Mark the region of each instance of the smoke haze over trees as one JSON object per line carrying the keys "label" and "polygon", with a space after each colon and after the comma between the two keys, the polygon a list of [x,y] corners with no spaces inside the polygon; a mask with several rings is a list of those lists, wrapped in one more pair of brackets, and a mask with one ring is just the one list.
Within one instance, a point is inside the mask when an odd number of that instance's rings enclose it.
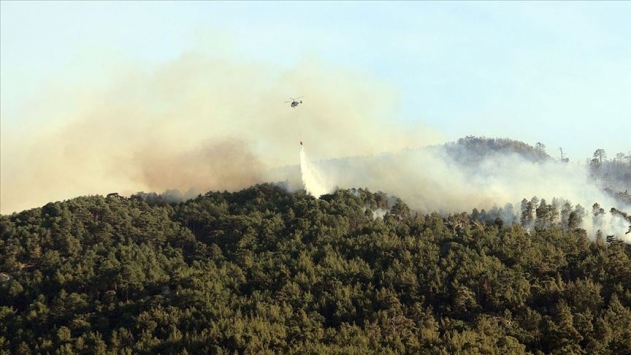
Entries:
{"label": "smoke haze over trees", "polygon": [[[631,163],[610,162],[603,159],[603,167],[615,166],[618,170],[605,176],[619,176],[619,181],[609,177],[608,184],[592,172],[594,168],[580,163],[553,158],[545,152],[545,146],[539,144],[534,147],[519,141],[473,137],[466,137],[452,143],[377,155],[361,156],[319,161],[310,168],[317,169],[331,192],[337,187],[348,188],[363,186],[375,191],[384,191],[403,198],[413,210],[425,213],[436,211],[444,214],[457,213],[474,209],[489,211],[503,209],[499,215],[508,224],[521,213],[520,209],[522,198],[544,200],[554,206],[555,219],[560,220],[562,207],[567,203],[589,208],[597,202],[607,210],[613,209],[630,212],[631,200],[628,191],[618,189],[630,181]],[[606,234],[624,235],[628,224],[620,215],[608,213],[597,221],[587,218],[582,220],[581,227],[586,229],[592,238],[599,229]],[[295,168],[278,169],[272,176],[281,181],[290,175],[296,177],[288,180],[290,186],[302,186]],[[506,214],[506,205],[515,206],[510,208],[516,215]]]}

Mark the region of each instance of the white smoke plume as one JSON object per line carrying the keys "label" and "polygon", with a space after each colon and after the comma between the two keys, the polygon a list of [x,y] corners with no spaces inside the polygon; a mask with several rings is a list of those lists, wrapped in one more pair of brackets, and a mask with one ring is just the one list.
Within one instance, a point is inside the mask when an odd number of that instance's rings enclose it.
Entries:
{"label": "white smoke plume", "polygon": [[309,194],[317,198],[325,194],[333,192],[333,188],[327,185],[318,167],[308,159],[303,145],[300,151],[300,168],[302,181],[305,189]]}
{"label": "white smoke plume", "polygon": [[[345,188],[356,187],[365,187],[372,191],[383,191],[400,197],[413,209],[425,213],[435,211],[445,214],[471,211],[475,208],[489,210],[510,204],[515,209],[512,214],[503,209],[501,218],[509,223],[519,220],[520,200],[535,197],[549,201],[568,201],[574,205],[581,204],[588,213],[583,218],[583,226],[592,237],[599,230],[606,235],[613,235],[631,243],[631,234],[626,234],[630,223],[620,216],[608,212],[612,207],[629,213],[631,207],[615,200],[604,192],[589,176],[586,165],[561,163],[553,160],[541,161],[532,161],[516,153],[479,155],[473,152],[463,151],[457,162],[444,145],[422,149],[406,150],[398,153],[327,161],[320,164],[325,177],[334,185]],[[593,203],[598,203],[605,208],[606,213],[598,216],[598,220],[592,219],[591,211]]]}

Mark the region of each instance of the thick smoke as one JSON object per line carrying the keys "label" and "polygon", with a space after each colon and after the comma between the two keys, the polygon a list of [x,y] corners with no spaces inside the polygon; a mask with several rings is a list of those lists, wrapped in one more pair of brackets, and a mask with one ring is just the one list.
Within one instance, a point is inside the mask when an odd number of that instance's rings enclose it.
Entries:
{"label": "thick smoke", "polygon": [[[317,60],[307,59],[295,67],[288,69],[257,62],[249,62],[226,55],[218,56],[190,52],[171,62],[150,68],[136,65],[118,66],[111,70],[109,83],[58,84],[30,102],[21,112],[3,113],[1,201],[0,213],[8,213],[82,195],[116,193],[127,195],[141,191],[161,191],[176,189],[181,191],[236,190],[264,181],[291,180],[294,188],[301,188],[300,178],[273,175],[275,168],[300,164],[295,154],[301,139],[310,147],[310,153],[316,159],[372,154],[440,142],[443,137],[427,127],[396,124],[397,93],[392,87],[361,72],[331,67]],[[284,103],[288,97],[304,95],[304,104],[294,110]],[[8,126],[4,122],[20,122]]]}
{"label": "thick smoke", "polygon": [[[340,187],[366,187],[372,191],[382,191],[399,196],[413,209],[422,212],[458,213],[463,211],[470,212],[475,208],[488,210],[502,208],[500,218],[507,223],[517,222],[521,213],[520,201],[534,197],[551,202],[566,201],[574,205],[580,205],[586,210],[582,225],[593,237],[599,229],[604,235],[614,235],[631,243],[631,234],[626,234],[630,223],[620,216],[609,212],[612,207],[628,213],[631,207],[615,200],[604,192],[589,176],[586,166],[559,162],[552,160],[534,161],[516,153],[490,153],[484,156],[464,150],[458,153],[458,160],[444,145],[421,149],[407,150],[394,154],[389,153],[373,156],[319,162],[318,167],[330,184]],[[595,202],[604,207],[605,212],[593,217],[592,209]],[[514,211],[506,210],[506,204]]]}
{"label": "thick smoke", "polygon": [[[400,197],[414,209],[423,212],[452,213],[512,204],[517,207],[523,198],[562,199],[581,205],[589,212],[596,201],[606,210],[604,215],[582,218],[586,228],[622,237],[628,224],[607,211],[611,206],[629,213],[629,207],[619,205],[592,182],[584,166],[554,162],[533,162],[515,154],[491,155],[484,159],[465,151],[456,162],[441,145],[423,149],[417,147],[445,142],[445,137],[434,130],[420,125],[412,126],[399,121],[398,97],[395,89],[367,74],[308,59],[291,69],[191,52],[171,62],[151,68],[130,65],[113,71],[107,84],[84,84],[79,87],[53,86],[51,93],[52,100],[34,98],[21,117],[3,117],[3,121],[24,123],[21,128],[3,124],[0,212],[8,213],[82,195],[116,192],[127,195],[141,191],[162,191],[176,189],[182,191],[237,190],[261,182],[287,181],[294,190],[306,187],[315,195],[321,194],[307,181],[302,181],[298,165],[307,171],[320,171],[316,182],[328,193],[332,187],[365,187]],[[303,139],[315,164],[303,156],[300,162],[294,153]],[[294,109],[283,103],[291,96],[305,96],[303,104]]]}

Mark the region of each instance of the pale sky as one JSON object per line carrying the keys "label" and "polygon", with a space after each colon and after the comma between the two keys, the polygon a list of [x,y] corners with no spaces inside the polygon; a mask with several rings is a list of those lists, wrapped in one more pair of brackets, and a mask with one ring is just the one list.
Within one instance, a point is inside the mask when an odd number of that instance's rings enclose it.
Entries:
{"label": "pale sky", "polygon": [[3,114],[28,103],[42,86],[52,85],[61,77],[80,80],[72,77],[99,76],[99,60],[132,60],[159,63],[175,58],[210,32],[226,36],[236,51],[245,57],[285,66],[295,65],[303,56],[315,56],[333,65],[364,70],[396,87],[401,96],[400,111],[406,120],[420,119],[444,131],[450,140],[469,135],[515,138],[533,144],[540,141],[556,152],[561,145],[574,159],[581,160],[600,146],[612,154],[631,150],[631,24],[631,2],[244,2],[2,2],[1,40],[2,106]]}
{"label": "pale sky", "polygon": [[[277,68],[295,68],[309,58],[314,58],[332,68],[353,70],[393,88],[398,98],[392,112],[393,124],[418,121],[439,131],[450,141],[469,135],[517,139],[532,145],[542,142],[552,156],[558,157],[560,146],[573,161],[584,162],[598,148],[604,148],[610,157],[631,151],[631,13],[631,2],[473,2],[355,2],[200,2],[115,2],[1,1],[1,131],[3,160],[12,154],[6,142],[21,126],[46,127],[52,119],[43,114],[27,118],[23,113],[47,100],[41,97],[52,92],[63,97],[68,84],[107,85],[113,68],[122,63],[132,63],[148,69],[174,60],[186,52],[201,47],[217,56],[225,52],[247,61]],[[286,93],[279,93],[280,100],[285,99]]]}

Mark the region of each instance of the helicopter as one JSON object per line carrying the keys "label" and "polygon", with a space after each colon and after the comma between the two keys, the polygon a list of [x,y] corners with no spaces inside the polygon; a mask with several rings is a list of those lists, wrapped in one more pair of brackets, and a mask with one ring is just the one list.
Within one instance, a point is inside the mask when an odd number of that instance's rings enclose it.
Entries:
{"label": "helicopter", "polygon": [[291,101],[286,101],[283,103],[290,103],[292,108],[294,108],[298,106],[300,104],[302,104],[302,100],[297,100],[303,97],[305,96],[301,96],[296,98],[291,98],[290,97]]}

